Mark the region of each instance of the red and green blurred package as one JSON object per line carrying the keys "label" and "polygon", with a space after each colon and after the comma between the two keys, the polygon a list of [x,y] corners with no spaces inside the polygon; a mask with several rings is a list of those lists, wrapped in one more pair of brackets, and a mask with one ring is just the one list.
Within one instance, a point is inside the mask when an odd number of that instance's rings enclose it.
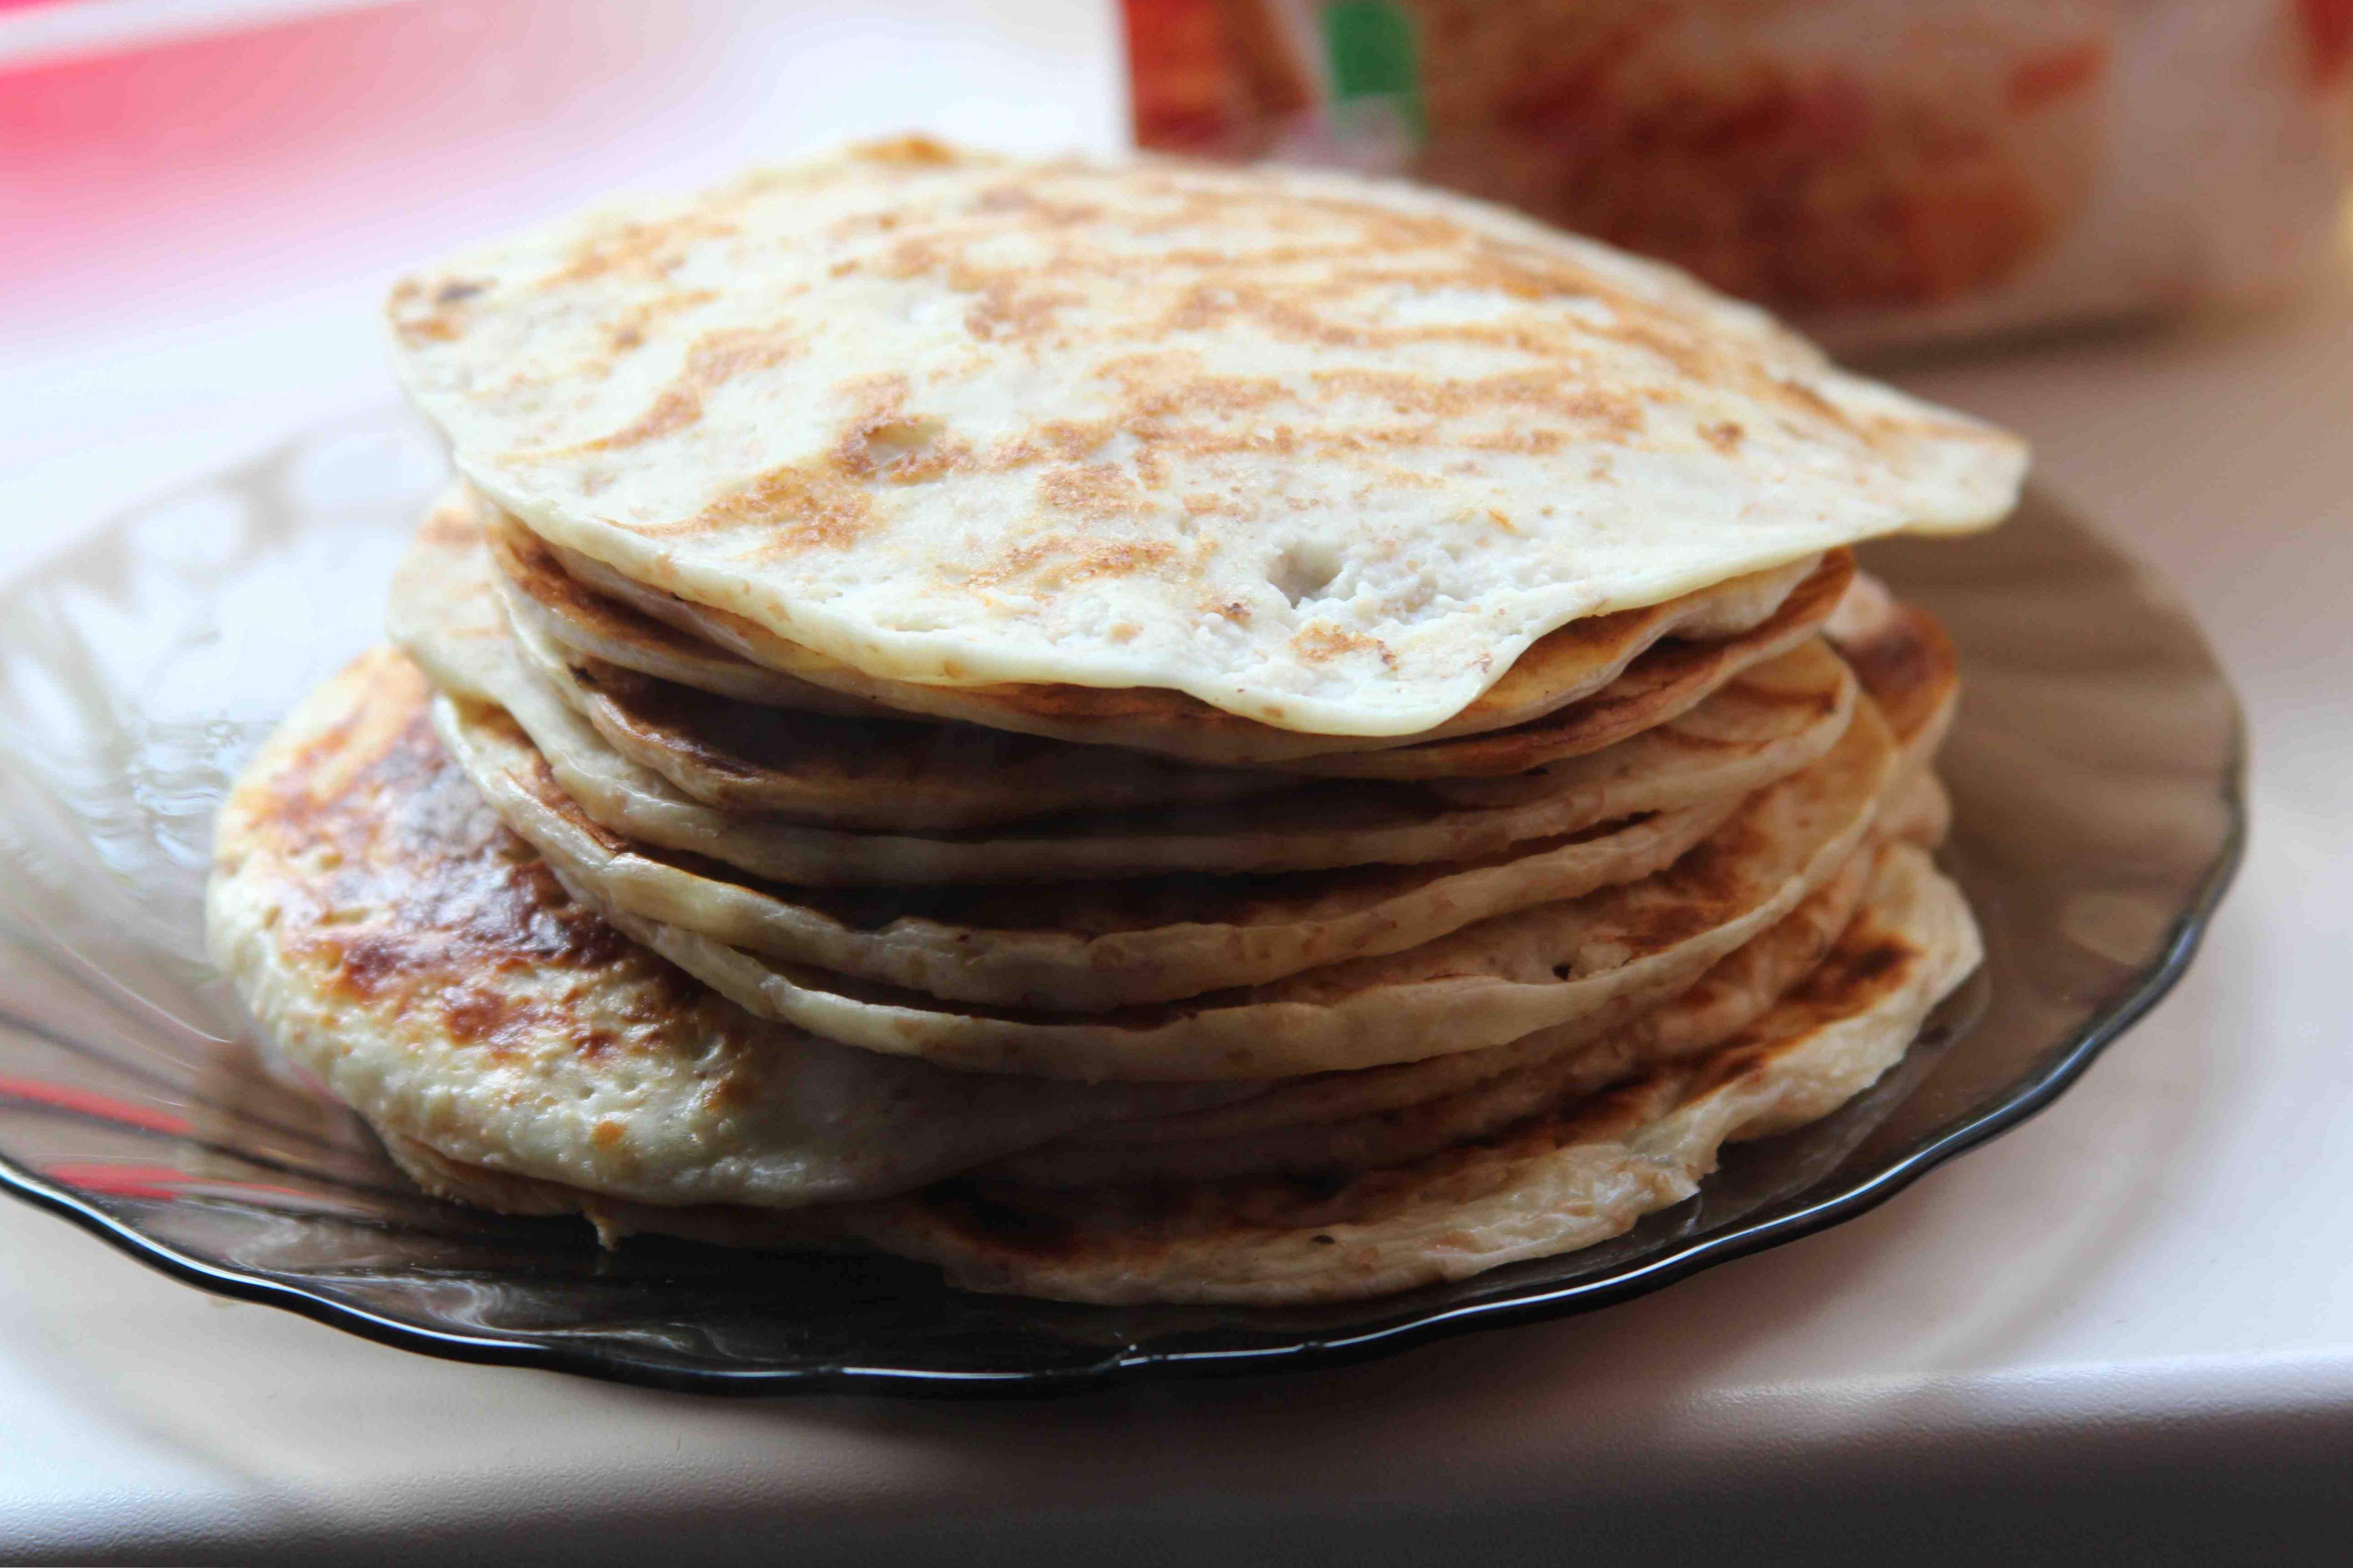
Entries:
{"label": "red and green blurred package", "polygon": [[2344,186],[2353,0],[1124,0],[1136,140],[1149,150],[1334,165],[1441,183],[1680,265],[1721,287],[1783,311],[1841,347],[1870,347],[2001,332],[2083,319],[2161,312],[2265,292],[2326,247]]}

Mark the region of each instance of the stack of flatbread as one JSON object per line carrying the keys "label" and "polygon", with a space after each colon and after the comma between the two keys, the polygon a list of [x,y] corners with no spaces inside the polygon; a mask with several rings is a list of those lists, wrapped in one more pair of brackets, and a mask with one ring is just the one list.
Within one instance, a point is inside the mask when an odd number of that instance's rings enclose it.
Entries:
{"label": "stack of flatbread", "polygon": [[460,258],[398,286],[390,309],[405,382],[449,441],[463,481],[427,516],[392,588],[390,636],[291,715],[225,807],[209,911],[215,951],[278,1051],[366,1120],[424,1186],[487,1207],[751,1246],[871,1246],[936,1263],[960,1286],[1088,1300],[1271,1303],[1359,1298],[1591,1245],[1693,1194],[1725,1144],[1820,1119],[1879,1078],[1978,958],[1970,914],[1928,857],[1947,816],[1929,763],[1957,694],[1954,655],[1934,622],[1858,574],[1849,546],[1873,534],[1983,527],[2012,505],[2025,458],[2012,437],[1842,373],[1768,320],[1665,270],[1478,205],[1397,184],[1172,163],[1014,163],[903,141],[602,211]]}

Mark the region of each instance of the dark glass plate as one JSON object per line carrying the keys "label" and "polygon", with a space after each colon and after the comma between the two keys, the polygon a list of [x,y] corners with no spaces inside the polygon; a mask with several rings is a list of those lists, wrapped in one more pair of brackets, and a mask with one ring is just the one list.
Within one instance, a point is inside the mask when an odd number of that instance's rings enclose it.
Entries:
{"label": "dark glass plate", "polygon": [[1733,1151],[1700,1195],[1603,1247],[1375,1301],[1316,1310],[1097,1309],[956,1293],[924,1268],[884,1259],[750,1255],[643,1239],[608,1256],[576,1222],[503,1220],[426,1200],[393,1172],[354,1120],[265,1076],[202,952],[199,911],[213,806],[236,768],[295,698],[377,635],[384,582],[405,533],[444,471],[432,443],[398,416],[343,425],[122,519],[0,597],[0,1184],[182,1279],[424,1352],[696,1390],[1043,1394],[1145,1377],[1298,1367],[1393,1352],[1441,1334],[1592,1309],[1851,1217],[2047,1104],[2179,975],[2234,868],[2244,831],[2239,715],[2193,623],[2170,594],[2044,497],[1989,537],[1879,546],[1869,563],[1947,619],[1966,658],[1966,710],[1944,756],[1958,821],[1947,862],[1968,889],[1988,935],[1989,963],[1880,1086],[1823,1123]]}

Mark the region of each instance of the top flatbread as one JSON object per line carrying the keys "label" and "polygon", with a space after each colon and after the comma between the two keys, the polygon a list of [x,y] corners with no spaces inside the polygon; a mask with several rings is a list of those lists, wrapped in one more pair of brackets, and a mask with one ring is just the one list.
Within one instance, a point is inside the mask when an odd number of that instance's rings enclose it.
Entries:
{"label": "top flatbread", "polygon": [[1340,175],[1173,163],[1013,163],[907,141],[745,176],[703,195],[628,202],[459,257],[399,284],[390,301],[400,374],[472,484],[544,538],[870,674],[924,684],[1028,682],[1182,690],[1214,708],[1290,730],[1369,737],[1419,733],[1461,713],[1542,635],[1577,618],[1645,605],[1880,533],[1984,526],[2010,509],[2025,459],[2014,438],[1837,370],[1802,341],[1672,272],[1460,197]]}

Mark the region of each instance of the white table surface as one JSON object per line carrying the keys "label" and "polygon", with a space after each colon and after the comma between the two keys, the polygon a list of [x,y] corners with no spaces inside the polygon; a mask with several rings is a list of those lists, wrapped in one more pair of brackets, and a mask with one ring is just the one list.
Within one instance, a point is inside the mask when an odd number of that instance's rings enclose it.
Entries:
{"label": "white table surface", "polygon": [[[2274,309],[2180,329],[2101,336],[1907,369],[1898,379],[2032,436],[2043,479],[2133,542],[2189,598],[2240,685],[2254,734],[2253,848],[2198,963],[2175,994],[2048,1113],[1854,1222],[1603,1313],[1451,1341],[1356,1370],[1007,1405],[938,1406],[840,1398],[726,1404],[426,1360],[166,1281],[45,1214],[0,1204],[0,1560],[389,1559],[498,1542],[508,1557],[594,1563],[650,1550],[848,1561],[952,1542],[961,1561],[1029,1561],[1107,1548],[1145,1563],[1258,1551],[1365,1563],[1436,1554],[1556,1560],[1585,1545],[1834,1559],[1908,1538],[2022,1558],[2101,1542],[2142,1562],[2280,1552],[2353,1462],[2353,1022],[2352,813],[2353,285],[2333,279]],[[566,98],[474,160],[430,142],[360,135],[330,161],[258,152],[132,174],[0,162],[0,230],[44,241],[0,266],[0,574],[21,570],[116,507],[332,413],[387,399],[372,309],[384,279],[406,260],[622,178],[689,178],[757,153],[912,121],[1018,147],[1113,143],[1121,122],[1109,19],[1086,0],[1055,0],[986,24],[949,5],[797,7],[754,21],[712,11],[659,66],[618,68]],[[647,7],[602,3],[560,7],[575,30],[636,38]],[[550,6],[404,8],[519,14],[546,28]]]}

